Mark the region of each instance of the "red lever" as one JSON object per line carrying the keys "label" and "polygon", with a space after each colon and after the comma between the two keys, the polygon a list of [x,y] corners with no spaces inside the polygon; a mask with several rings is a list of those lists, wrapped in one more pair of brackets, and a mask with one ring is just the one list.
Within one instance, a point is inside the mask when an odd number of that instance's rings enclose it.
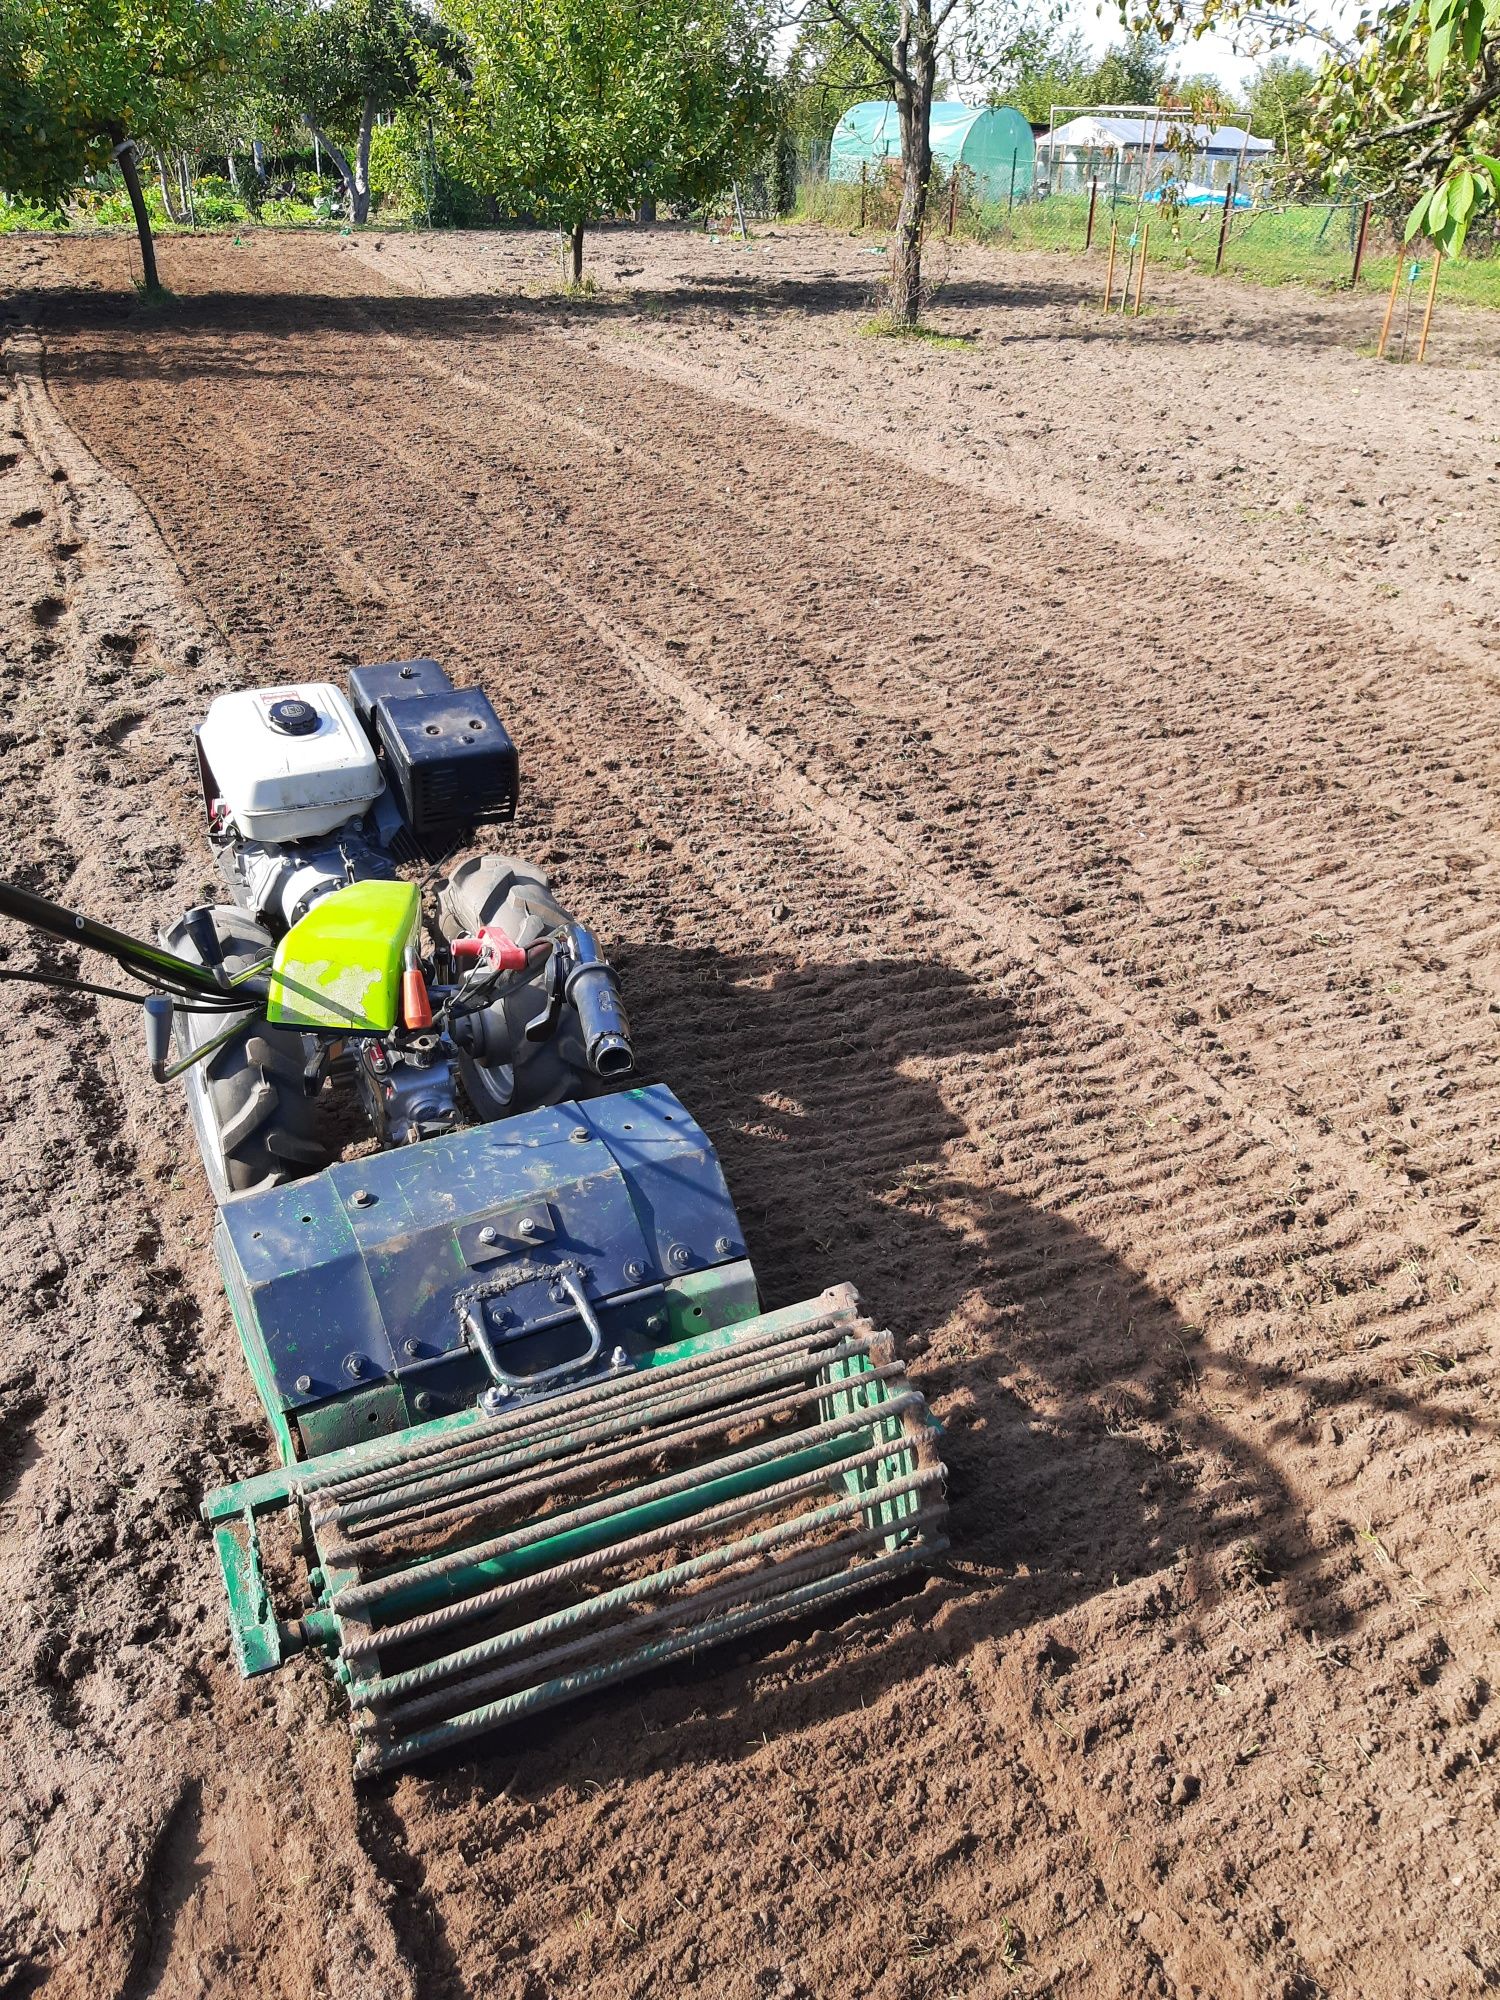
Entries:
{"label": "red lever", "polygon": [[517,971],[525,969],[529,961],[526,950],[514,943],[504,931],[496,926],[482,926],[474,936],[454,940],[450,948],[455,961],[482,960],[502,971]]}
{"label": "red lever", "polygon": [[411,967],[404,970],[402,982],[402,1023],[408,1030],[430,1028],[433,1018],[430,1001],[424,977],[419,968]]}

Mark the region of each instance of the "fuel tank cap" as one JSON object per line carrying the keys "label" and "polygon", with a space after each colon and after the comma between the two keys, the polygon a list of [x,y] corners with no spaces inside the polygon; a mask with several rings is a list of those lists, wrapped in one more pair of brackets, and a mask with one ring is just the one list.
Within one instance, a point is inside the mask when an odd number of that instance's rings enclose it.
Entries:
{"label": "fuel tank cap", "polygon": [[309,702],[299,698],[286,698],[274,702],[269,709],[269,720],[273,729],[290,736],[303,736],[316,732],[320,719],[317,709]]}

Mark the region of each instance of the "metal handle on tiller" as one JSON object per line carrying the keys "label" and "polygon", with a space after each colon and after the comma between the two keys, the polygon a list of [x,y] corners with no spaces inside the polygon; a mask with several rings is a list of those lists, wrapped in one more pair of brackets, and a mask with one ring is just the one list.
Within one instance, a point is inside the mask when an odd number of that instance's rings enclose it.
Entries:
{"label": "metal handle on tiller", "polygon": [[478,1349],[496,1386],[507,1393],[530,1392],[591,1365],[601,1353],[604,1341],[604,1330],[583,1288],[582,1273],[567,1265],[526,1267],[508,1275],[509,1283],[495,1290],[509,1289],[530,1279],[549,1279],[559,1285],[569,1297],[589,1336],[589,1345],[581,1355],[543,1370],[522,1376],[503,1369],[485,1320],[482,1296],[464,1304],[460,1310],[461,1323]]}

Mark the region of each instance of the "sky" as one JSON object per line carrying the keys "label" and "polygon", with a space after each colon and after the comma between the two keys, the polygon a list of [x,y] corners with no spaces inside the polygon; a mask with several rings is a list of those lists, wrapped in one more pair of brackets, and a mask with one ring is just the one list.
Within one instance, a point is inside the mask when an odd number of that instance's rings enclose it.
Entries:
{"label": "sky", "polygon": [[[1211,32],[1196,41],[1185,38],[1173,43],[1177,68],[1181,74],[1208,74],[1227,87],[1238,88],[1251,76],[1264,54],[1240,54],[1227,36]],[[1064,28],[1075,28],[1085,35],[1091,49],[1099,53],[1123,38],[1118,6],[1111,0],[1070,0],[1061,18]],[[1300,10],[1308,20],[1335,28],[1349,11],[1334,0],[1311,0]],[[1323,53],[1322,45],[1310,39],[1292,45],[1283,52],[1315,65]],[[1241,30],[1242,40],[1253,48],[1254,30]]]}

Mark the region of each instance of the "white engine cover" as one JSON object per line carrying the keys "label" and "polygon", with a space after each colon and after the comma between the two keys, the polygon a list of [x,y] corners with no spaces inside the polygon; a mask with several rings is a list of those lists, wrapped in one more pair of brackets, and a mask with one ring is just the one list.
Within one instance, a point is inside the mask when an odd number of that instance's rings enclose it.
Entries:
{"label": "white engine cover", "polygon": [[[323,836],[366,813],[383,787],[375,753],[348,699],[336,686],[324,683],[239,691],[214,699],[197,733],[207,790],[222,802],[235,829],[246,840],[283,843]],[[314,712],[313,723],[298,707],[299,703]]]}

